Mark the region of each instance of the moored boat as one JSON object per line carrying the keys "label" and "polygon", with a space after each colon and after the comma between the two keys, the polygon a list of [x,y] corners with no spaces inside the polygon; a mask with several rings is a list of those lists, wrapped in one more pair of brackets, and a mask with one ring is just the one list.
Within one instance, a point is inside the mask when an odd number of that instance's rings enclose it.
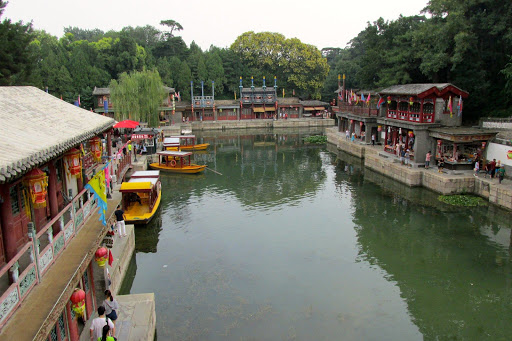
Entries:
{"label": "moored boat", "polygon": [[147,224],[154,216],[160,204],[161,198],[161,185],[159,177],[160,172],[157,170],[155,171],[139,171],[132,174],[131,179],[127,182],[123,182],[119,191],[122,193],[122,205],[124,213],[125,222],[129,224]]}
{"label": "moored boat", "polygon": [[[205,150],[209,147],[209,143],[196,144],[196,139],[195,135],[178,135],[176,136],[172,136],[164,140],[164,145],[167,150],[179,150],[188,151]],[[178,141],[178,146],[176,146],[176,141]],[[167,139],[168,143],[165,143]]]}
{"label": "moored boat", "polygon": [[195,174],[204,171],[207,165],[199,165],[191,163],[191,158],[192,152],[176,151],[161,151],[157,153],[158,157],[158,163],[152,163],[148,166],[152,169],[160,170],[174,173]]}

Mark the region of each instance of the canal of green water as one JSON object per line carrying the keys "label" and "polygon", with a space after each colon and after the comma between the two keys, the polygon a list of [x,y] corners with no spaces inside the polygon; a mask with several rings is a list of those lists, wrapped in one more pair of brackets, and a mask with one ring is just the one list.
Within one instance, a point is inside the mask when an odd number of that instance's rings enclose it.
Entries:
{"label": "canal of green water", "polygon": [[163,197],[159,214],[149,225],[136,227],[136,249],[121,294],[155,292],[157,319],[157,339],[163,340],[508,340],[512,334],[512,276],[510,256],[511,214],[492,206],[473,208],[453,208],[437,200],[437,194],[418,188],[409,188],[362,167],[361,161],[329,146],[304,145],[303,138],[322,131],[271,130],[266,132],[234,131],[201,134],[199,139],[212,144],[207,152],[194,155],[198,163],[204,163],[223,175],[207,171],[199,176],[161,174]]}

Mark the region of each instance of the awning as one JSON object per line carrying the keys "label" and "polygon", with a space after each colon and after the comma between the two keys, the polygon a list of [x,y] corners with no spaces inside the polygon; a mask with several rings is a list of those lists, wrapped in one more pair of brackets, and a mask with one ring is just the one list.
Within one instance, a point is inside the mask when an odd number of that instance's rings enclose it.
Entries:
{"label": "awning", "polygon": [[265,111],[275,111],[275,108],[273,107],[267,107],[266,106]]}
{"label": "awning", "polygon": [[314,107],[315,110],[325,110],[325,108],[323,107]]}
{"label": "awning", "polygon": [[255,107],[257,108],[253,108],[253,112],[257,112],[262,113],[264,112],[264,108],[262,107]]}
{"label": "awning", "polygon": [[313,107],[304,107],[304,110],[307,111],[313,111],[316,109]]}
{"label": "awning", "polygon": [[133,129],[137,127],[139,124],[139,122],[130,120],[125,120],[120,122],[114,125],[114,128],[129,128]]}
{"label": "awning", "polygon": [[118,190],[121,192],[147,192],[151,191],[152,185],[153,184],[149,181],[144,181],[146,182],[124,182],[121,184],[121,188]]}

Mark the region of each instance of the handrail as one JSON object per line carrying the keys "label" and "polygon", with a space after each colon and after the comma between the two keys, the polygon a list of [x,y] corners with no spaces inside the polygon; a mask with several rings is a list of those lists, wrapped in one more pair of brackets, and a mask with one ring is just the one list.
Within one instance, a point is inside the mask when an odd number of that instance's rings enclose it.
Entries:
{"label": "handrail", "polygon": [[18,261],[21,257],[28,249],[30,247],[33,245],[32,241],[30,241],[25,244],[25,245],[16,255],[16,256],[12,259],[5,265],[0,269],[0,277],[2,277],[14,264],[14,263]]}

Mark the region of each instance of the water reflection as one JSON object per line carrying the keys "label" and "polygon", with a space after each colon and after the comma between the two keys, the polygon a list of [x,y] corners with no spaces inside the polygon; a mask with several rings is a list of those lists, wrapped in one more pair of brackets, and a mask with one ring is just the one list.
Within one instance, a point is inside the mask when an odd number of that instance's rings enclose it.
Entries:
{"label": "water reflection", "polygon": [[[398,183],[368,169],[364,169],[364,183],[354,186],[352,194],[355,209],[354,218],[360,250],[358,260],[375,265],[384,270],[388,279],[397,283],[410,313],[425,339],[509,339],[510,328],[501,316],[508,315],[512,308],[511,297],[510,253],[509,249],[511,224],[508,213],[494,206],[471,208],[457,208],[444,204],[437,199],[438,194],[419,188],[412,188]],[[337,181],[341,186],[344,170],[339,167]]]}
{"label": "water reflection", "polygon": [[303,144],[302,139],[311,131],[284,132],[268,131],[264,134],[252,135],[245,131],[206,132],[200,137],[211,144],[210,150],[195,157],[223,175],[208,172],[201,176],[162,175],[163,195],[160,221],[155,219],[155,225],[137,229],[137,272],[132,284],[125,287],[132,293],[155,292],[158,336],[166,340],[304,340],[473,339],[504,339],[511,331],[507,319],[510,305],[509,214],[491,206],[468,210],[454,209],[439,202],[436,194],[422,189],[403,186],[364,168],[360,160],[349,155]]}

